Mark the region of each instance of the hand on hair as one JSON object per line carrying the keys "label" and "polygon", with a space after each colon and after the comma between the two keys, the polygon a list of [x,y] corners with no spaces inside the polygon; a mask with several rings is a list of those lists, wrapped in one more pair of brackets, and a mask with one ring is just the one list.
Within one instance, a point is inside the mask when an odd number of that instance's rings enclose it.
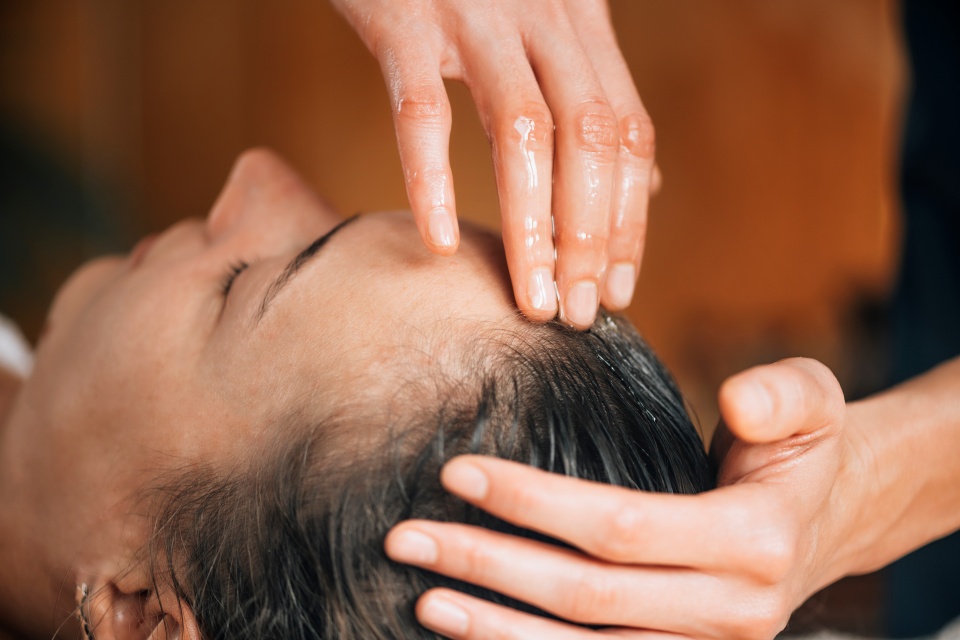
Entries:
{"label": "hand on hair", "polygon": [[457,250],[458,236],[452,174],[447,151],[452,114],[442,79],[459,79],[469,87],[492,146],[502,214],[503,238],[518,308],[533,320],[546,321],[558,314],[557,291],[561,316],[574,327],[589,328],[600,302],[613,311],[629,305],[640,264],[646,226],[648,197],[655,183],[653,128],[617,44],[605,0],[332,0],[381,64],[389,93],[409,200],[426,246],[436,253],[449,254]]}
{"label": "hand on hair", "polygon": [[[771,638],[783,628],[793,610],[815,591],[843,575],[849,565],[839,555],[843,539],[849,536],[846,501],[854,499],[847,479],[859,475],[860,461],[853,455],[844,428],[846,411],[839,385],[825,366],[811,360],[793,359],[749,370],[728,380],[720,391],[721,411],[729,431],[718,437],[714,450],[720,458],[719,489],[690,496],[645,493],[563,477],[502,460],[470,456],[454,459],[444,468],[442,480],[448,490],[503,519],[569,543],[576,551],[455,524],[411,520],[396,527],[386,541],[390,557],[507,594],[572,622],[606,627],[596,631],[511,610],[446,589],[433,589],[420,598],[416,613],[424,625],[451,638],[571,639],[610,636],[626,638]],[[419,553],[405,536],[421,541]]]}

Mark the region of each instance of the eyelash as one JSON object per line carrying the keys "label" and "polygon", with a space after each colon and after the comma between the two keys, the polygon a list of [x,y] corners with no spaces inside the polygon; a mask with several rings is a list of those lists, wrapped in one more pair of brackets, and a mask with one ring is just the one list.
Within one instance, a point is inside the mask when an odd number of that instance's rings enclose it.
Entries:
{"label": "eyelash", "polygon": [[221,282],[221,290],[223,297],[227,297],[236,278],[251,265],[244,261],[240,261],[230,265],[229,269]]}

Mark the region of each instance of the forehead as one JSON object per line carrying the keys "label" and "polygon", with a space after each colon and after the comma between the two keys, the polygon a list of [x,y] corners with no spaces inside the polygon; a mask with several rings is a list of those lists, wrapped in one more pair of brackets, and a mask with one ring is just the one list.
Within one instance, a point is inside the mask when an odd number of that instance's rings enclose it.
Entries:
{"label": "forehead", "polygon": [[392,376],[405,377],[467,346],[472,325],[517,322],[500,241],[489,232],[464,224],[460,250],[452,257],[435,256],[423,248],[417,228],[407,212],[366,214],[337,233],[272,303],[270,312],[244,341],[250,346],[234,354],[233,372],[244,371],[235,401],[246,404],[267,392],[282,411],[306,396],[322,411],[352,400],[369,403],[389,389]]}
{"label": "forehead", "polygon": [[[408,212],[384,212],[364,215],[338,232],[304,271],[294,288],[300,295],[293,295],[285,308],[294,315],[303,312],[322,294],[322,308],[339,311],[344,328],[348,328],[351,316],[356,321],[378,318],[402,322],[442,320],[446,317],[480,317],[488,319],[503,319],[514,311],[502,246],[498,238],[489,232],[469,224],[463,224],[461,247],[455,255],[447,257],[431,254],[422,244],[418,230]],[[327,317],[323,325],[336,324],[337,317]]]}

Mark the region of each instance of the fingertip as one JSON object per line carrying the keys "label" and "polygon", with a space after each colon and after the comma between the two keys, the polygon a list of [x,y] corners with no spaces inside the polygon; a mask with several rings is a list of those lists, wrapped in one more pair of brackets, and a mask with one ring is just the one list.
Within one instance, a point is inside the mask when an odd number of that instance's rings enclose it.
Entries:
{"label": "fingertip", "polygon": [[440,476],[441,483],[444,488],[464,499],[475,501],[482,500],[488,494],[490,481],[483,469],[472,460],[473,456],[460,456],[450,461],[442,468]]}
{"label": "fingertip", "polygon": [[426,215],[426,222],[423,226],[422,233],[425,244],[432,252],[446,256],[453,255],[457,250],[460,238],[458,221],[454,213],[446,208],[435,208]]}
{"label": "fingertip", "polygon": [[599,309],[599,291],[597,283],[591,280],[581,280],[570,286],[562,300],[561,313],[561,320],[574,328],[581,330],[589,329],[595,320]]}
{"label": "fingertip", "polygon": [[518,306],[519,309],[525,319],[536,324],[544,324],[553,320],[556,316],[556,310],[549,312],[522,306]]}
{"label": "fingertip", "polygon": [[438,246],[428,241],[425,243],[428,250],[434,254],[443,257],[450,257],[456,254],[458,247],[458,243],[452,246]]}
{"label": "fingertip", "polygon": [[769,389],[758,377],[755,370],[750,370],[727,379],[721,387],[719,394],[720,410],[729,428],[739,437],[750,442],[757,442],[769,439],[770,434],[766,433],[774,417],[774,399]]}
{"label": "fingertip", "polygon": [[603,305],[610,311],[619,311],[627,308],[631,304],[634,293],[636,281],[636,269],[633,263],[627,262],[621,262],[610,265],[604,283]]}
{"label": "fingertip", "polygon": [[[520,304],[521,310],[526,317],[536,322],[547,322],[556,316],[558,308],[557,292],[552,269],[545,267],[538,267],[531,270],[527,278],[524,294],[524,304]],[[522,299],[518,296],[518,300]]]}
{"label": "fingertip", "polygon": [[844,411],[843,393],[833,373],[823,364],[807,358],[791,358],[773,364],[755,367],[730,378],[722,386],[719,395],[721,413],[731,431],[744,440],[752,442],[770,442],[802,433],[808,433],[827,425],[837,423]]}
{"label": "fingertip", "polygon": [[432,566],[436,564],[439,558],[439,546],[436,540],[412,524],[408,523],[402,523],[389,531],[384,541],[384,550],[388,557],[397,562],[419,566]]}
{"label": "fingertip", "polygon": [[429,629],[453,638],[463,637],[470,629],[470,617],[461,600],[456,593],[448,589],[434,588],[424,593],[418,600],[415,607],[415,614],[419,622]]}

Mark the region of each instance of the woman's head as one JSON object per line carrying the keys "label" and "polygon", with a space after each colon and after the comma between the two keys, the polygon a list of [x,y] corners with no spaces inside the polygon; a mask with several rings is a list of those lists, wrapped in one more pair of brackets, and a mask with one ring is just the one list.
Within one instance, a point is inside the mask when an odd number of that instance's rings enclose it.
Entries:
{"label": "woman's head", "polygon": [[[282,444],[273,454],[227,479],[190,471],[167,486],[151,557],[170,560],[157,574],[173,577],[181,601],[189,602],[207,638],[302,638],[375,639],[439,637],[418,625],[413,614],[415,599],[428,588],[444,585],[533,612],[533,608],[494,593],[387,559],[382,546],[388,530],[403,519],[420,518],[461,522],[519,535],[544,538],[496,519],[443,492],[438,479],[442,463],[460,453],[480,453],[525,462],[557,473],[644,490],[686,493],[705,491],[712,483],[703,448],[667,373],[628,323],[603,314],[590,333],[580,333],[557,324],[505,329],[490,326],[477,334],[475,344],[491,354],[459,379],[430,380],[431,393],[383,422],[365,423],[348,416],[302,431],[303,437]],[[356,433],[377,433],[374,439]]]}
{"label": "woman's head", "polygon": [[22,499],[38,506],[35,527],[62,522],[56,531],[46,531],[54,567],[91,585],[98,637],[142,637],[161,620],[198,628],[211,637],[391,637],[412,632],[412,593],[436,577],[388,563],[380,547],[387,528],[403,517],[438,517],[501,526],[444,495],[436,479],[441,461],[465,450],[500,455],[566,473],[652,490],[700,491],[708,484],[702,448],[668,377],[629,326],[605,316],[589,334],[525,323],[514,311],[498,241],[477,229],[465,228],[459,253],[448,259],[421,250],[416,228],[405,214],[372,214],[344,224],[272,155],[256,151],[241,159],[206,222],[188,221],[139,246],[128,258],[99,260],[80,270],[57,296],[33,374],[15,406],[12,422],[19,424],[5,451],[29,479]]}
{"label": "woman's head", "polygon": [[[138,246],[129,257],[102,258],[83,267],[63,286],[50,312],[48,329],[39,345],[34,373],[24,386],[14,413],[19,421],[31,424],[16,434],[17,459],[44,479],[31,489],[37,502],[63,513],[63,497],[72,494],[71,505],[121,504],[128,491],[158,470],[173,466],[238,462],[270,441],[296,436],[286,431],[295,412],[298,424],[321,423],[340,410],[354,415],[381,410],[394,392],[392,377],[421,369],[431,360],[459,352],[443,340],[469,340],[462,330],[474,322],[517,323],[504,279],[493,276],[501,261],[496,242],[478,230],[468,230],[464,250],[451,260],[434,257],[419,248],[417,231],[404,213],[365,215],[343,227],[308,257],[299,256],[342,221],[290,169],[269,153],[258,151],[242,156],[207,220],[186,220]],[[233,269],[250,265],[232,279]],[[75,517],[95,518],[90,511]]]}

